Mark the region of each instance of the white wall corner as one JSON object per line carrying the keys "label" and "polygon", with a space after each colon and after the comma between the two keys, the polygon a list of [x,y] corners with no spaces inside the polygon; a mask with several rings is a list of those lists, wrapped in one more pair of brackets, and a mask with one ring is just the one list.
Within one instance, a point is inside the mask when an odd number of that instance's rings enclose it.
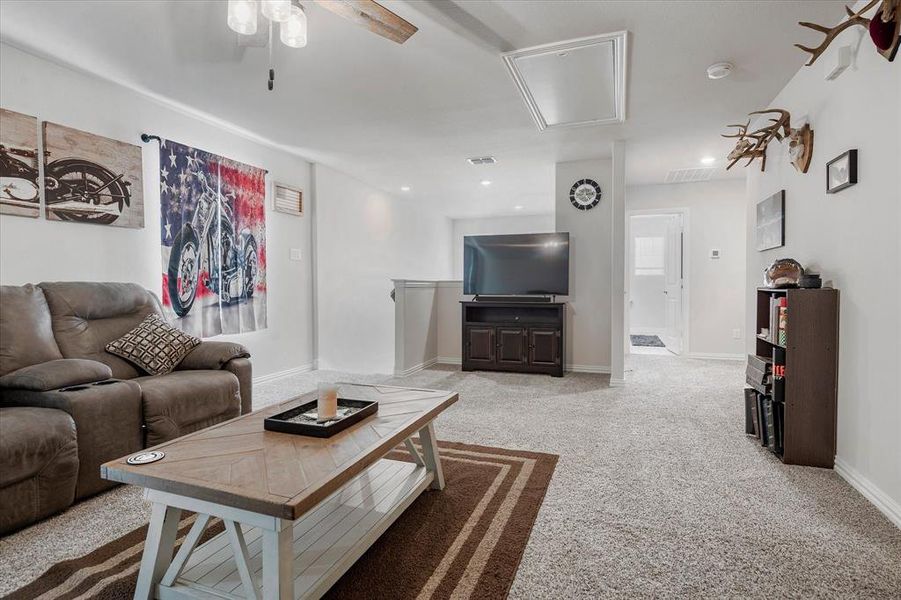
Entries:
{"label": "white wall corner", "polygon": [[893,523],[897,527],[901,530],[901,505],[840,457],[835,456],[834,471],[857,490]]}
{"label": "white wall corner", "polygon": [[625,201],[625,140],[615,140],[612,145],[612,177],[613,183],[611,253],[611,319],[610,344],[611,380],[620,380],[624,378],[626,342],[625,333],[625,236],[626,224]]}

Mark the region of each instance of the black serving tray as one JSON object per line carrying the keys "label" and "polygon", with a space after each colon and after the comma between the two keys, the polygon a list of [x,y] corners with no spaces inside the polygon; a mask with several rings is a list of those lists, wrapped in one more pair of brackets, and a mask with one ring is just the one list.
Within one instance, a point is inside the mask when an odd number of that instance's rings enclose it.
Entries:
{"label": "black serving tray", "polygon": [[327,438],[374,414],[378,411],[378,403],[374,401],[367,401],[338,398],[338,408],[357,408],[357,411],[344,417],[319,424],[315,421],[301,422],[289,421],[296,416],[317,409],[317,401],[313,400],[278,414],[269,417],[264,420],[264,429],[272,431],[323,438]]}

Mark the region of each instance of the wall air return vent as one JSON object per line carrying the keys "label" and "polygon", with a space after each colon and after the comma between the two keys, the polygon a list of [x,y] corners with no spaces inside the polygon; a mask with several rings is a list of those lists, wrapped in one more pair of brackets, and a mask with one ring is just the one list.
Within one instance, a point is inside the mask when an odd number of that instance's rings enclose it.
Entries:
{"label": "wall air return vent", "polygon": [[273,198],[274,208],[276,211],[297,216],[302,216],[303,212],[303,202],[302,191],[298,188],[275,182],[273,185]]}
{"label": "wall air return vent", "polygon": [[688,183],[709,181],[716,169],[715,167],[702,167],[700,168],[687,168],[670,170],[665,177],[665,183]]}
{"label": "wall air return vent", "polygon": [[476,157],[468,158],[467,161],[472,165],[487,165],[494,164],[497,162],[495,158],[490,156],[484,157]]}
{"label": "wall air return vent", "polygon": [[521,49],[501,55],[539,130],[568,127],[620,123],[625,121],[626,93],[626,63],[628,32],[623,31]]}

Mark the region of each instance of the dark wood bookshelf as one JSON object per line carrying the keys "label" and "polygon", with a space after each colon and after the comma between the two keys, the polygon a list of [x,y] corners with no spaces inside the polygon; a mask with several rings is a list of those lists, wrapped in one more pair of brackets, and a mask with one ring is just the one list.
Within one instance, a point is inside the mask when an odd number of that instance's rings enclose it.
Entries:
{"label": "dark wood bookshelf", "polygon": [[[785,464],[833,468],[836,443],[838,347],[839,339],[839,291],[831,288],[815,289],[779,289],[759,288],[756,293],[756,354],[778,365],[785,365],[785,375],[778,388],[774,380],[767,398],[780,407],[782,432],[777,437],[781,443],[781,453],[777,453]],[[771,329],[776,325],[770,323],[770,299],[774,296],[785,296],[787,305],[787,326],[784,346],[758,336],[762,327]]]}

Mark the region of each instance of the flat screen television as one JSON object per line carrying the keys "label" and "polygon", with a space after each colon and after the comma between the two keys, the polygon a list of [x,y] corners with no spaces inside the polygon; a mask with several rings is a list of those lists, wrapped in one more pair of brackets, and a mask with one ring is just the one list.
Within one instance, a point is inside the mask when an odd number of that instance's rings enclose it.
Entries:
{"label": "flat screen television", "polygon": [[539,233],[529,234],[464,236],[464,294],[471,295],[567,295],[569,291],[569,233]]}

